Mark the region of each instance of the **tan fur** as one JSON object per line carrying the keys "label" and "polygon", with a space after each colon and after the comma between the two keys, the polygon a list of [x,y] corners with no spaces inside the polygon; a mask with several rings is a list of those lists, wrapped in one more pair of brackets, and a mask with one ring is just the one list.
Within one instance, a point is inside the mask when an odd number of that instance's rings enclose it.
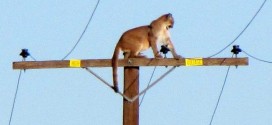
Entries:
{"label": "tan fur", "polygon": [[150,25],[138,27],[133,29],[131,29],[125,32],[121,37],[115,48],[114,53],[112,58],[113,78],[113,82],[114,84],[113,89],[117,92],[119,91],[118,88],[117,70],[118,66],[118,58],[120,51],[123,51],[125,55],[125,58],[140,58],[145,56],[140,55],[141,52],[151,47],[155,58],[162,58],[157,48],[157,42],[159,42],[163,44],[163,45],[167,45],[175,59],[180,59],[181,57],[176,52],[172,43],[170,39],[170,35],[169,28],[172,28],[174,24],[174,20],[171,14],[166,14],[153,21],[152,21]]}

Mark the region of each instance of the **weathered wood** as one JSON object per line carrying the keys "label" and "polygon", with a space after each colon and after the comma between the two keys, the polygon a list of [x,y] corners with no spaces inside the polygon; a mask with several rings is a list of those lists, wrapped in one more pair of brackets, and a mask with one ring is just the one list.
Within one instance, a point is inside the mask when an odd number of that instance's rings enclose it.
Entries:
{"label": "weathered wood", "polygon": [[[124,95],[125,95],[130,98],[134,98],[133,97],[138,95],[139,93],[139,67],[124,67]],[[137,98],[134,102],[130,102],[124,99],[123,102],[123,125],[139,125],[139,98]]]}
{"label": "weathered wood", "polygon": [[[164,59],[144,58],[132,58],[128,59],[120,59],[119,62],[119,67],[130,66],[185,66],[185,59],[175,60],[177,59],[170,58]],[[13,69],[32,69],[53,68],[76,68],[70,66],[70,60],[53,60],[49,61],[31,61],[17,62],[13,62]],[[244,58],[203,58],[203,65],[201,66],[229,66],[234,65],[232,66],[239,65],[248,65],[248,58],[246,57]],[[85,59],[81,60],[81,66],[79,67],[111,67],[111,59]]]}

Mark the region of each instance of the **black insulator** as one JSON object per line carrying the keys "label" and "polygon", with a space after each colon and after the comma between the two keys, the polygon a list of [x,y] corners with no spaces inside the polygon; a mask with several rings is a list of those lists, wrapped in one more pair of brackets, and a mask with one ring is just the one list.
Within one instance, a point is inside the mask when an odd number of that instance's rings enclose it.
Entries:
{"label": "black insulator", "polygon": [[27,58],[30,54],[29,55],[28,49],[22,49],[22,52],[21,50],[20,56],[24,57],[22,58]]}
{"label": "black insulator", "polygon": [[168,45],[162,45],[161,48],[160,52],[164,53],[162,54],[167,54],[168,50],[169,51],[171,50],[166,46]]}
{"label": "black insulator", "polygon": [[234,45],[232,50],[230,51],[233,53],[237,55],[238,54],[243,51],[239,48],[239,45]]}

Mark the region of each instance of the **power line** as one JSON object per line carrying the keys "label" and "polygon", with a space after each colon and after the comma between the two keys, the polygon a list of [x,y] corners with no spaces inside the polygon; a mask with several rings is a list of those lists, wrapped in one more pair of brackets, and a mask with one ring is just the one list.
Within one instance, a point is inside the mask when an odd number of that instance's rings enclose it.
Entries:
{"label": "power line", "polygon": [[88,22],[85,27],[82,33],[76,43],[73,47],[62,59],[63,60],[67,58],[74,50],[77,46],[81,40],[87,29],[90,23],[97,8],[99,4],[100,0],[98,0],[96,5],[90,17]]}
{"label": "power line", "polygon": [[143,90],[136,96],[132,98],[132,101],[134,101],[138,98],[140,98],[138,97],[145,93],[151,88],[154,86],[161,80],[175,69],[177,66],[174,66],[162,75],[156,80],[149,85],[148,87]]}
{"label": "power line", "polygon": [[209,125],[211,125],[213,121],[214,117],[218,107],[221,97],[223,93],[224,89],[228,76],[230,68],[230,65],[227,70],[227,71],[224,81],[223,85],[221,89],[221,91],[218,98],[216,105],[214,109],[214,111],[211,118],[210,123]]}
{"label": "power line", "polygon": [[[150,80],[149,78],[149,82],[147,86],[148,87],[149,87],[152,79],[154,75],[156,68],[156,66],[155,66],[151,75]],[[146,94],[146,91],[143,95],[139,104],[139,108],[140,107],[143,101]]]}
{"label": "power line", "polygon": [[253,56],[245,51],[243,51],[245,50],[241,51],[250,57],[256,60],[267,63],[272,63],[272,61],[269,61],[258,58],[254,56]]}
{"label": "power line", "polygon": [[209,58],[213,57],[221,53],[222,52],[235,42],[236,42],[239,37],[243,34],[253,21],[255,18],[259,13],[265,4],[267,0],[264,0],[262,4],[258,10],[254,15],[247,25],[245,27],[238,35],[239,36],[235,37],[235,39],[222,49],[216,53],[210,56],[207,57]]}
{"label": "power line", "polygon": [[15,94],[12,107],[9,121],[9,125],[11,125],[12,117],[13,119],[13,114],[14,110],[17,97],[17,95],[19,88],[20,81],[22,72],[22,71],[21,69],[18,77],[16,90],[14,96]]}
{"label": "power line", "polygon": [[32,60],[37,61],[36,58],[35,59],[32,55],[28,55],[30,56]]}
{"label": "power line", "polygon": [[[19,88],[21,78],[22,70],[22,68],[19,73],[18,80],[17,79],[17,84],[14,96],[12,107],[10,115],[9,124],[10,125],[11,125],[12,120],[15,106],[16,101]],[[28,49],[22,49],[21,54],[20,52],[20,56],[21,56],[23,57],[22,62],[23,60],[24,62],[29,55],[31,59],[35,61],[37,60],[28,52]]]}

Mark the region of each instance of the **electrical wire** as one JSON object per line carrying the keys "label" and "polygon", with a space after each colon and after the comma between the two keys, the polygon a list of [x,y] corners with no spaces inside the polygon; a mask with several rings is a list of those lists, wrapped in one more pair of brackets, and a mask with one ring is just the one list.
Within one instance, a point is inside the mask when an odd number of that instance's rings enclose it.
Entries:
{"label": "electrical wire", "polygon": [[32,55],[28,55],[30,56],[32,60],[37,61],[36,58],[35,59]]}
{"label": "electrical wire", "polygon": [[[148,83],[147,87],[149,87],[152,79],[153,77],[157,66],[155,66],[152,73]],[[140,107],[143,101],[146,94],[146,91],[143,95],[139,104],[139,108]]]}
{"label": "electrical wire", "polygon": [[87,29],[92,19],[97,8],[99,4],[100,0],[98,0],[96,5],[88,21],[88,22],[85,27],[82,33],[76,43],[72,48],[62,59],[63,60],[67,58],[74,50],[77,46],[81,40]]}
{"label": "electrical wire", "polygon": [[236,36],[232,42],[231,42],[226,46],[222,49],[216,53],[210,56],[207,57],[209,58],[213,57],[221,53],[222,52],[235,42],[236,42],[238,38],[242,35],[251,24],[256,17],[259,13],[265,4],[267,0],[264,0],[262,4],[252,18],[242,31],[239,33],[237,37]]}
{"label": "electrical wire", "polygon": [[161,80],[175,69],[177,66],[174,66],[162,75],[156,80],[149,85],[148,87],[141,91],[138,95],[133,97],[131,100],[132,102],[139,98],[139,96],[140,96],[150,89],[154,86]]}
{"label": "electrical wire", "polygon": [[227,70],[226,76],[225,77],[224,82],[219,95],[216,105],[214,109],[214,111],[211,118],[210,123],[209,125],[211,125],[213,121],[215,114],[219,105],[220,100],[224,90],[225,86],[228,76],[230,68],[230,65]]}
{"label": "electrical wire", "polygon": [[15,106],[16,101],[19,88],[20,81],[22,72],[22,71],[21,69],[18,77],[16,91],[15,91],[13,103],[10,115],[9,124],[10,125],[11,125],[12,120]]}
{"label": "electrical wire", "polygon": [[247,53],[247,52],[243,50],[241,51],[250,57],[256,60],[267,63],[272,63],[272,61],[269,61],[261,59],[251,55],[252,54]]}
{"label": "electrical wire", "polygon": [[[17,79],[17,84],[14,96],[12,107],[10,115],[9,124],[10,125],[11,125],[12,120],[15,106],[16,101],[19,88],[21,78],[22,72],[22,68],[19,73],[18,80]],[[37,60],[33,57],[33,56],[28,53],[27,55],[30,56],[31,59],[35,61]],[[24,55],[22,61],[26,61],[25,60],[27,57],[28,56],[24,57]]]}

